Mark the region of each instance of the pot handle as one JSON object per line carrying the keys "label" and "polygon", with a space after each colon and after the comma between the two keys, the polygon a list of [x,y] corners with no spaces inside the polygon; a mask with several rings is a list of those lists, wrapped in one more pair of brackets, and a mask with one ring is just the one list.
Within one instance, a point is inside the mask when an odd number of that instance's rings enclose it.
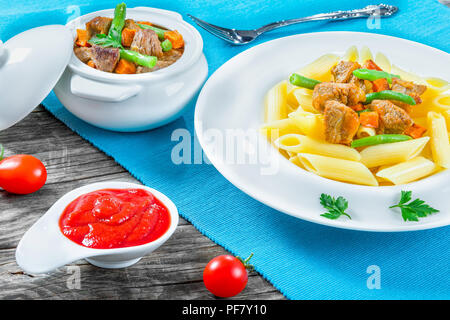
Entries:
{"label": "pot handle", "polygon": [[172,17],[178,20],[183,20],[183,19],[182,15],[174,11],[171,11],[157,8],[143,7],[136,7],[132,9],[141,10],[143,10],[151,12],[158,14],[171,16]]}
{"label": "pot handle", "polygon": [[75,74],[72,77],[70,83],[70,89],[73,94],[82,98],[90,99],[108,102],[120,102],[128,99],[136,95],[141,91],[142,87],[137,85],[112,84],[94,81],[89,79],[87,79]]}

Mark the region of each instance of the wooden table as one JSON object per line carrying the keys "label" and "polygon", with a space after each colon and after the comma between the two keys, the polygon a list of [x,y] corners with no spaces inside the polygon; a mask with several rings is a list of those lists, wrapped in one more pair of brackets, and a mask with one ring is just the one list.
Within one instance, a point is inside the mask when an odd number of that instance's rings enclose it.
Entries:
{"label": "wooden table", "polygon": [[[133,266],[123,269],[107,270],[94,267],[83,260],[64,267],[48,275],[35,275],[25,274],[15,262],[15,248],[25,232],[57,199],[70,190],[90,183],[117,179],[124,181],[137,182],[127,171],[110,158],[73,132],[40,105],[26,118],[14,126],[0,133],[0,141],[5,147],[5,156],[23,153],[35,155],[45,163],[48,171],[48,179],[46,185],[36,193],[24,196],[12,195],[0,190],[0,299],[215,299],[204,287],[202,280],[203,269],[209,260],[227,252],[204,236],[185,220],[181,218],[178,228],[173,235],[162,247]],[[251,272],[246,289],[235,299],[285,299],[282,295],[269,283],[256,273]],[[74,280],[79,271],[81,289],[77,289],[78,282]]]}

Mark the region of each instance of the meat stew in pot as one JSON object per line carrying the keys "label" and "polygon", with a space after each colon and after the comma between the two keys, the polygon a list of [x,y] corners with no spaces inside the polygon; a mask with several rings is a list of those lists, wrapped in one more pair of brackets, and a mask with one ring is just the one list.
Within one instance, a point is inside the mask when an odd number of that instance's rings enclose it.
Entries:
{"label": "meat stew in pot", "polygon": [[77,29],[77,36],[74,45],[74,52],[78,59],[89,66],[101,71],[120,74],[136,74],[152,72],[165,68],[173,64],[184,54],[184,40],[181,34],[176,30],[170,30],[147,21],[136,21],[132,19],[126,19],[126,5],[122,3],[115,8],[114,18],[102,17],[98,16],[87,22],[85,29]]}

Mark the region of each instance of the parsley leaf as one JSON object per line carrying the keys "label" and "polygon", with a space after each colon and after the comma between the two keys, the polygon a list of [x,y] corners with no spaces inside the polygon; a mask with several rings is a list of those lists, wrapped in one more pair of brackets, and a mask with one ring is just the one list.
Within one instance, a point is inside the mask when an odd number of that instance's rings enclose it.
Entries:
{"label": "parsley leaf", "polygon": [[91,44],[98,45],[103,47],[107,47],[122,48],[122,47],[121,43],[119,43],[111,38],[111,37],[101,34],[97,34],[95,37],[91,38],[88,42]]}
{"label": "parsley leaf", "polygon": [[399,203],[390,207],[391,208],[400,207],[401,211],[404,221],[419,221],[419,219],[427,216],[433,213],[439,212],[439,210],[433,208],[427,204],[422,200],[418,199],[412,200],[414,201],[409,202],[412,198],[412,191],[401,191],[401,197]]}
{"label": "parsley leaf", "polygon": [[344,198],[340,196],[336,199],[326,194],[321,194],[320,198],[320,202],[323,207],[329,211],[320,215],[322,216],[329,219],[333,219],[333,220],[338,218],[342,215],[344,215],[351,219],[351,216],[344,211],[348,208],[348,201]]}

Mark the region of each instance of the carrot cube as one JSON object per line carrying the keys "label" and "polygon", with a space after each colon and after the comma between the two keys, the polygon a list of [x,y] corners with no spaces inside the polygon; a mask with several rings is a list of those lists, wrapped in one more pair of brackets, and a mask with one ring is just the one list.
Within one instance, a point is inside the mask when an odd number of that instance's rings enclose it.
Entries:
{"label": "carrot cube", "polygon": [[136,30],[127,28],[124,28],[122,31],[122,45],[126,47],[130,47],[133,41],[135,34],[136,34]]}
{"label": "carrot cube", "polygon": [[120,59],[115,69],[115,73],[122,74],[135,74],[136,72],[136,67],[134,63],[126,60],[124,59]]}

